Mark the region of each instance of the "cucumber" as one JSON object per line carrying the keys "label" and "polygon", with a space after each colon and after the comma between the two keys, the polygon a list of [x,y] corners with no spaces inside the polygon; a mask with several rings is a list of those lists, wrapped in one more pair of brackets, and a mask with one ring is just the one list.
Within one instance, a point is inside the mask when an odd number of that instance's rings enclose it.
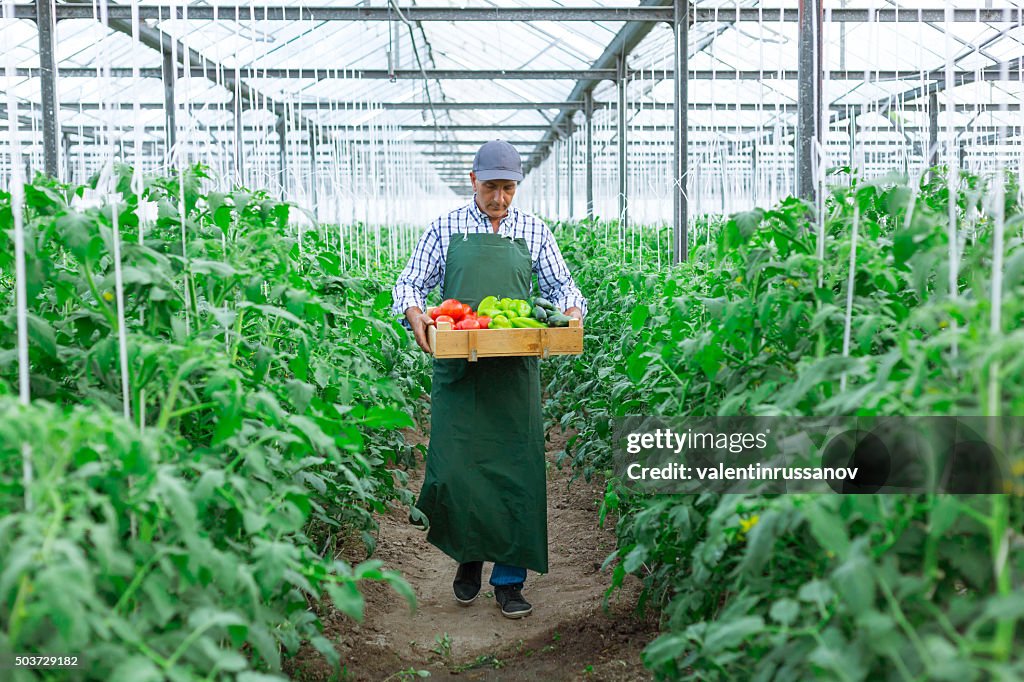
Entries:
{"label": "cucumber", "polygon": [[535,305],[532,312],[532,316],[539,321],[544,321],[548,319],[549,313],[542,307],[538,305]]}
{"label": "cucumber", "polygon": [[554,327],[568,327],[569,323],[570,317],[560,313],[549,315],[546,321],[549,326]]}
{"label": "cucumber", "polygon": [[535,319],[522,317],[512,317],[511,322],[513,328],[546,328],[548,325]]}
{"label": "cucumber", "polygon": [[540,297],[536,297],[532,300],[535,306],[539,306],[548,310],[549,311],[559,312],[555,306],[551,302],[544,298]]}

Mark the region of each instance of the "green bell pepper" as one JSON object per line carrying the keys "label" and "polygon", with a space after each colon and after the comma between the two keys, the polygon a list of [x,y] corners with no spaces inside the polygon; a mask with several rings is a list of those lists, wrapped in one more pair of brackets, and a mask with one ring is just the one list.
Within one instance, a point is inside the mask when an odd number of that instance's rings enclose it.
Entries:
{"label": "green bell pepper", "polygon": [[508,318],[504,315],[499,313],[499,314],[492,316],[489,328],[507,329],[512,328],[512,325]]}
{"label": "green bell pepper", "polygon": [[520,299],[513,299],[512,304],[513,308],[509,308],[514,312],[516,317],[523,317],[527,318],[531,316],[533,311],[533,306],[527,301]]}
{"label": "green bell pepper", "polygon": [[513,317],[510,322],[514,328],[547,328],[547,325],[534,319],[526,317]]}
{"label": "green bell pepper", "polygon": [[479,304],[477,310],[478,315],[485,315],[493,317],[492,312],[499,310],[497,297],[493,296],[484,297]]}

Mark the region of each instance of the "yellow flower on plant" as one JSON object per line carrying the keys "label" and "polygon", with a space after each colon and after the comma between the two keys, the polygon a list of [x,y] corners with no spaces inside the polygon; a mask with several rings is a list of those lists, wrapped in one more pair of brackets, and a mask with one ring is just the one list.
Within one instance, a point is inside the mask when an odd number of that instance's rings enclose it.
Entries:
{"label": "yellow flower on plant", "polygon": [[748,532],[752,528],[759,522],[759,515],[754,515],[745,519],[740,519],[740,532],[744,534]]}
{"label": "yellow flower on plant", "polygon": [[743,277],[742,276],[738,276],[735,278],[735,282],[738,283],[742,283],[743,279]]}
{"label": "yellow flower on plant", "polygon": [[110,302],[114,300],[114,294],[108,291],[109,292],[104,292],[102,296],[105,301]]}
{"label": "yellow flower on plant", "polygon": [[939,322],[938,326],[941,330],[942,329],[948,328],[949,324],[947,320],[943,320]]}

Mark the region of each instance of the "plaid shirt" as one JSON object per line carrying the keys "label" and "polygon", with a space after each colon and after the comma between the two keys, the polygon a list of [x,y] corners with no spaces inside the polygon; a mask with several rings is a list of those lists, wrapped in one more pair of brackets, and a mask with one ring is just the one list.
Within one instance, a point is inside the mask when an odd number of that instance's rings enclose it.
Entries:
{"label": "plaid shirt", "polygon": [[[479,209],[474,197],[473,202],[436,219],[424,233],[414,250],[409,262],[398,278],[393,290],[393,311],[408,326],[404,316],[409,307],[416,306],[425,311],[425,299],[435,286],[443,284],[447,249],[453,234],[493,233],[490,218]],[[533,272],[537,275],[541,294],[562,311],[576,306],[586,315],[587,302],[573,280],[552,234],[544,221],[510,206],[506,217],[500,221],[498,233],[509,238],[524,238],[531,255]]]}

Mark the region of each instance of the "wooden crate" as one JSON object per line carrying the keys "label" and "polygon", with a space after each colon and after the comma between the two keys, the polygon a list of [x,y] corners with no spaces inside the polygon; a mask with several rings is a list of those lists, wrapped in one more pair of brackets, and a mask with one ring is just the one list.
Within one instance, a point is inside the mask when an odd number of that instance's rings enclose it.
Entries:
{"label": "wooden crate", "polygon": [[583,353],[583,328],[579,320],[572,318],[568,327],[470,330],[453,330],[451,323],[443,322],[428,327],[429,344],[434,357],[444,359],[464,358],[472,362],[483,357],[501,357],[526,356],[546,358],[555,355],[578,355]]}

